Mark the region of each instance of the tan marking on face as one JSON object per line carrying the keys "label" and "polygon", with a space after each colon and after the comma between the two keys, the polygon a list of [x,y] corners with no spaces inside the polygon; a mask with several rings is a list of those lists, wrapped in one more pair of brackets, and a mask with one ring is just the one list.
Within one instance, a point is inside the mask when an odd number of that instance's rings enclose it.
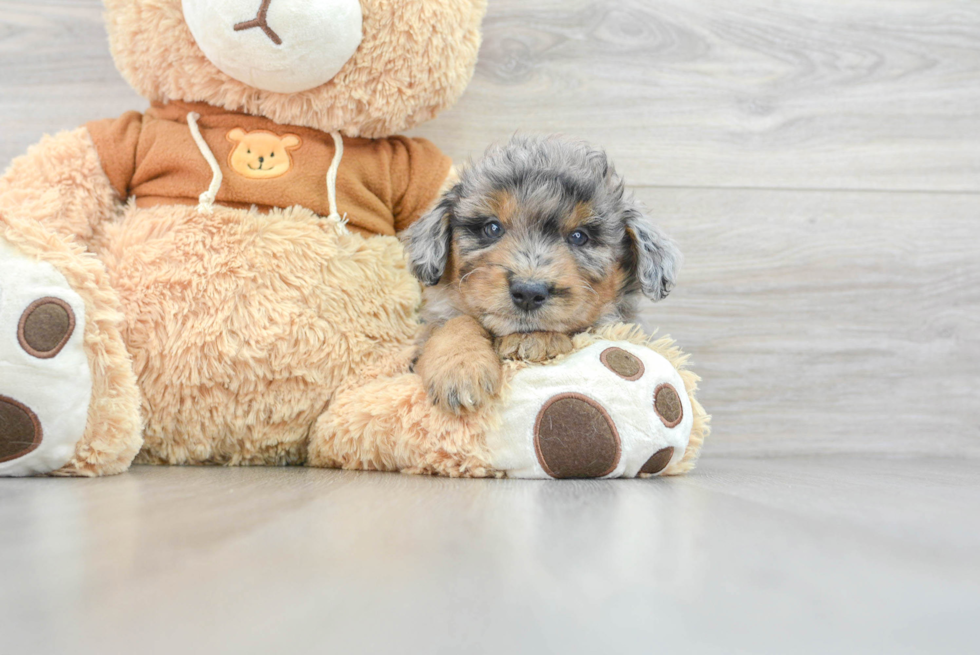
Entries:
{"label": "tan marking on face", "polygon": [[505,227],[509,227],[514,224],[519,205],[515,196],[507,190],[501,190],[490,197],[487,204],[488,213],[497,218]]}
{"label": "tan marking on face", "polygon": [[[504,224],[507,231],[499,241],[491,247],[471,253],[463,253],[456,239],[452,242],[446,268],[444,298],[453,306],[478,320],[494,335],[501,336],[517,332],[576,332],[596,324],[614,309],[626,275],[620,266],[614,266],[600,282],[589,279],[576,257],[563,240],[544,246],[530,259],[524,249],[528,246],[522,235],[524,226],[530,227],[535,219],[524,212],[512,193],[500,192],[485,200],[485,210]],[[543,307],[530,314],[524,314],[514,306],[510,291],[511,279],[546,283],[554,294]],[[590,203],[580,203],[567,215],[562,228],[566,234],[594,216],[594,210]]]}
{"label": "tan marking on face", "polygon": [[592,314],[590,315],[593,322],[598,320],[603,313],[613,304],[619,299],[619,293],[625,282],[627,273],[618,265],[598,284],[593,285],[596,294],[591,303]]}
{"label": "tan marking on face", "polygon": [[588,219],[594,215],[594,209],[591,203],[585,202],[578,202],[565,221],[565,227],[570,232],[579,227]]}
{"label": "tan marking on face", "polygon": [[302,144],[300,137],[293,134],[279,135],[263,130],[248,132],[240,128],[234,128],[227,135],[228,140],[237,144],[229,156],[229,166],[240,175],[252,179],[270,179],[282,176],[290,171],[293,164],[290,151],[298,149]]}
{"label": "tan marking on face", "polygon": [[468,257],[461,266],[462,274],[457,285],[462,306],[473,315],[482,319],[485,315],[510,311],[511,300],[509,293],[509,283],[507,277],[506,249],[492,249]]}
{"label": "tan marking on face", "polygon": [[[591,282],[584,277],[573,254],[561,245],[546,254],[550,262],[531,268],[524,267],[522,258],[517,256],[514,240],[505,235],[499,244],[494,248],[464,257],[454,243],[452,250],[450,274],[446,279],[454,288],[455,303],[460,309],[482,321],[493,334],[502,335],[517,331],[543,331],[570,332],[580,330],[597,323],[616,301],[625,275],[621,268],[617,267],[599,283]],[[530,315],[521,316],[511,300],[509,272],[513,277],[545,282],[556,292],[544,307]]]}

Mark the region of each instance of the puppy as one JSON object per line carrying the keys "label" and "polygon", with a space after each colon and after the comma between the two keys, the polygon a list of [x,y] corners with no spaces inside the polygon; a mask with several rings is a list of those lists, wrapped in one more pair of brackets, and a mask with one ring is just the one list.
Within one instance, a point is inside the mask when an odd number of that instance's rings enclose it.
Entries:
{"label": "puppy", "polygon": [[490,401],[498,392],[502,378],[501,357],[540,361],[571,351],[571,335],[605,323],[631,321],[640,293],[656,301],[665,298],[673,287],[681,256],[673,242],[655,227],[624,188],[624,182],[600,149],[558,137],[516,137],[505,145],[489,149],[483,159],[465,169],[435,207],[402,234],[413,272],[427,286],[422,319],[426,322],[415,367],[434,403],[454,413],[475,409]]}

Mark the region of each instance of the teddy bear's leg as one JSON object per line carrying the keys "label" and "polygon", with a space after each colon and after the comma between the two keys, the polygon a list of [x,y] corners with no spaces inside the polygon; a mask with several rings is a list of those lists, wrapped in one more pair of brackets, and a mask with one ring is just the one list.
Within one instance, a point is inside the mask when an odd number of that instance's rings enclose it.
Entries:
{"label": "teddy bear's leg", "polygon": [[707,427],[707,418],[694,397],[697,377],[674,364],[683,362],[683,356],[669,344],[662,354],[649,345],[622,340],[599,339],[587,344],[582,342],[592,338],[584,335],[576,345],[576,353],[554,365],[524,367],[509,380],[509,396],[501,406],[499,422],[489,431],[486,441],[491,454],[490,465],[514,478],[619,478],[681,473],[692,468]]}
{"label": "teddy bear's leg", "polygon": [[80,247],[57,238],[36,222],[11,219],[0,221],[0,476],[47,474],[89,476],[117,473],[127,468],[141,446],[140,398],[129,357],[119,331],[120,314],[115,293],[106,282],[105,272],[99,260],[83,253]]}
{"label": "teddy bear's leg", "polygon": [[433,406],[417,374],[407,373],[379,377],[359,386],[352,386],[337,394],[326,413],[321,416],[311,430],[308,463],[312,466],[367,470],[396,471],[457,477],[485,477],[495,475],[484,437],[497,412],[493,407],[457,416]]}
{"label": "teddy bear's leg", "polygon": [[339,393],[311,431],[309,464],[316,466],[476,477],[563,478],[607,478],[681,474],[693,468],[710,421],[695,397],[699,377],[684,368],[686,358],[667,337],[652,343],[634,326],[616,326],[573,338],[575,353],[557,362],[544,365],[510,363],[505,369],[505,388],[496,402],[478,411],[455,415],[433,406],[418,375],[406,373],[382,375]]}
{"label": "teddy bear's leg", "polygon": [[141,445],[140,399],[128,354],[119,331],[120,317],[118,296],[109,285],[103,264],[86,250],[87,241],[95,237],[98,224],[113,214],[113,193],[84,130],[48,138],[14,163],[0,182],[0,476],[46,474],[90,476],[117,473],[127,468]]}

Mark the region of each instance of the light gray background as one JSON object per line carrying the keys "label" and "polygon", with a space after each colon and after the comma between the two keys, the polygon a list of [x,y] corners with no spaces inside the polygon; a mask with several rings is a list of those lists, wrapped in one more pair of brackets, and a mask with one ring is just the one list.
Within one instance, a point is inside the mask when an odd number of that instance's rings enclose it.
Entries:
{"label": "light gray background", "polygon": [[[700,396],[715,422],[700,468],[687,478],[667,481],[538,483],[438,480],[306,470],[137,469],[116,479],[92,481],[0,481],[0,644],[77,652],[350,650],[370,652],[693,650],[708,652],[966,652],[977,647],[980,604],[980,194],[980,2],[973,0],[831,0],[791,2],[752,0],[491,0],[477,76],[459,106],[418,130],[460,161],[518,130],[571,133],[605,147],[653,216],[679,241],[687,259],[678,287],[667,300],[644,311],[644,324],[676,337],[705,381]],[[0,1],[0,167],[45,134],[145,106],[113,69],[96,0]]]}

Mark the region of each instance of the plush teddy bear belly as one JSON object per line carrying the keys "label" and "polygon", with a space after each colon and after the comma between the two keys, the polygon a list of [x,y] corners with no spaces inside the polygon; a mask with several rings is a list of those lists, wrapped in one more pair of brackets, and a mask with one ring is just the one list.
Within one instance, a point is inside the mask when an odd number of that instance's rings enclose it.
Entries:
{"label": "plush teddy bear belly", "polygon": [[193,207],[161,206],[148,209],[131,208],[119,222],[106,229],[100,252],[125,313],[124,336],[142,392],[146,424],[143,449],[137,461],[159,463],[293,464],[305,462],[309,427],[326,408],[339,385],[359,371],[391,357],[415,337],[420,287],[406,268],[400,243],[393,237],[366,238],[348,231],[342,224],[299,207],[265,213],[217,207],[213,215],[203,215]]}

